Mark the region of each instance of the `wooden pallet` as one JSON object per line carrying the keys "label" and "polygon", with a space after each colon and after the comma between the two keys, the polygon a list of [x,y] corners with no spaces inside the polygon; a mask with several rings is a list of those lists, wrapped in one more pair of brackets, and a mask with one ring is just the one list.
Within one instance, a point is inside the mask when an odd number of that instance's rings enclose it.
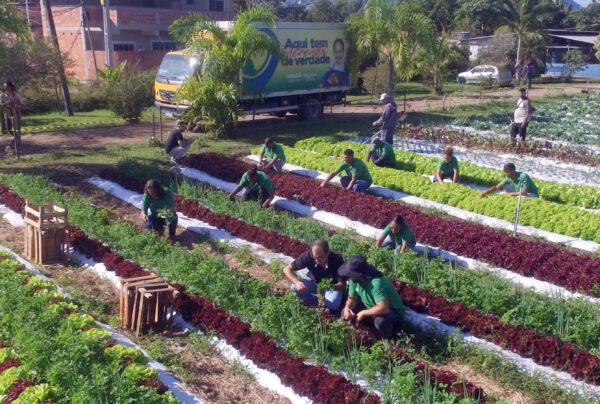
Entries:
{"label": "wooden pallet", "polygon": [[68,224],[67,215],[67,210],[57,206],[50,200],[46,205],[35,205],[26,200],[26,205],[24,209],[24,243],[25,249],[24,254],[27,259],[43,265],[63,260],[64,256],[64,250],[66,243],[66,236],[65,231]]}
{"label": "wooden pallet", "polygon": [[162,279],[153,274],[144,276],[126,279],[122,279],[122,288],[120,296],[120,317],[122,326],[133,331],[138,335],[142,332],[149,328],[166,329],[170,329],[174,315],[174,304],[179,292]]}

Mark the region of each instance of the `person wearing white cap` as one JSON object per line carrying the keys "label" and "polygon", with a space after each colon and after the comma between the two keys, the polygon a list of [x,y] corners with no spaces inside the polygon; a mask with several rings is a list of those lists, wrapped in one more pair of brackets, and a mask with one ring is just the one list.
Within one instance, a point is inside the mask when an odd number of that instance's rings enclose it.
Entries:
{"label": "person wearing white cap", "polygon": [[397,106],[390,95],[386,93],[381,94],[380,99],[384,105],[384,109],[382,114],[380,118],[373,123],[374,127],[381,126],[381,137],[387,144],[393,145],[393,138],[395,129],[398,123],[397,112]]}

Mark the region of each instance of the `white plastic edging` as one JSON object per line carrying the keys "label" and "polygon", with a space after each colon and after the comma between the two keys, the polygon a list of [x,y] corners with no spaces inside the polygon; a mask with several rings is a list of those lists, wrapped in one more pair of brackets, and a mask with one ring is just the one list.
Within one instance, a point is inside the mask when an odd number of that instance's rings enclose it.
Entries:
{"label": "white plastic edging", "polygon": [[[373,185],[368,189],[375,194],[390,199],[400,200],[405,203],[416,206],[440,210],[452,216],[495,228],[507,231],[512,231],[514,226],[511,222],[475,213],[440,203],[407,194],[376,185]],[[591,241],[542,230],[529,226],[525,226],[519,225],[518,232],[530,236],[542,238],[554,243],[575,248],[592,253],[600,249],[600,244]],[[313,178],[324,179],[329,175],[328,174],[294,165],[286,163],[283,170]],[[332,182],[339,183],[341,177],[333,177]],[[257,156],[247,156],[253,160],[257,160]]]}
{"label": "white plastic edging", "polygon": [[[261,245],[247,241],[237,237],[226,231],[215,227],[197,219],[189,218],[178,212],[178,225],[195,233],[206,235],[212,239],[227,243],[236,247],[247,247],[262,260],[268,263],[277,261],[287,263],[292,262],[291,258],[279,253],[275,253],[266,249]],[[124,188],[114,182],[95,177],[86,179],[88,182],[110,194],[134,206],[138,209],[141,209],[141,203],[143,195]]]}
{"label": "white plastic edging", "polygon": [[[119,333],[110,326],[95,320],[96,324],[102,328],[108,331],[112,334],[111,338],[118,343],[138,350],[146,357],[150,359],[147,365],[146,366],[157,371],[160,381],[169,387],[169,389],[181,403],[188,404],[201,404],[204,402],[191,393],[185,390],[185,384],[172,375],[164,365],[156,361],[149,358],[148,353],[141,347],[123,335]],[[4,251],[8,253],[25,267],[28,272],[45,280],[54,282],[42,274],[29,262],[4,246],[0,245],[0,250]],[[59,292],[64,295],[69,296],[57,285],[56,285]],[[99,264],[103,266],[104,264]]]}
{"label": "white plastic edging", "polygon": [[0,213],[1,217],[14,227],[20,227],[24,226],[24,222],[21,215],[2,204],[0,204]]}
{"label": "white plastic edging", "polygon": [[[486,263],[466,257],[435,247],[418,243],[415,249],[420,253],[430,256],[438,256],[446,260],[457,264],[468,269],[489,271],[500,277],[550,297],[555,297],[575,299],[582,299],[595,304],[600,304],[600,299],[576,292],[572,292],[560,286],[530,277],[526,277],[517,273],[498,267],[494,267]],[[311,206],[305,205],[299,202],[276,196],[273,203],[282,208],[300,215],[309,217],[335,227],[354,231],[364,237],[375,238],[380,235],[382,230],[358,221],[354,221],[344,216],[321,210]],[[181,170],[185,176],[211,185],[228,192],[238,185],[232,183],[228,183],[195,169],[187,168]]]}

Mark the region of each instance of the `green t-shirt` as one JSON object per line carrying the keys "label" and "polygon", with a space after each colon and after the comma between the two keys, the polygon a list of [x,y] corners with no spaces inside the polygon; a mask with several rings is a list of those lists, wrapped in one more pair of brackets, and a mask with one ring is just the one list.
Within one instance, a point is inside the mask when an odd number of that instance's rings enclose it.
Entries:
{"label": "green t-shirt", "polygon": [[382,237],[385,239],[389,235],[392,240],[398,245],[396,246],[401,246],[404,241],[410,246],[416,244],[416,238],[409,225],[405,222],[402,227],[400,231],[396,233],[392,233],[391,229],[391,225],[389,224],[385,227],[382,233]]}
{"label": "green t-shirt", "polygon": [[257,191],[261,187],[265,188],[266,192],[273,193],[274,191],[274,185],[268,176],[262,171],[258,171],[257,176],[257,183],[252,183],[248,177],[248,172],[244,173],[238,185],[244,187],[251,191]]}
{"label": "green t-shirt", "polygon": [[388,279],[384,277],[369,278],[363,283],[352,281],[354,280],[349,280],[349,296],[352,297],[358,296],[365,307],[369,309],[373,307],[379,302],[387,298],[390,307],[402,313],[404,310],[404,305],[397,291]]}
{"label": "green t-shirt", "polygon": [[454,170],[458,170],[459,168],[458,159],[457,161],[456,157],[452,156],[450,163],[446,163],[444,159],[440,159],[437,165],[437,167],[443,175],[447,177],[449,176],[453,176],[454,172]]}
{"label": "green t-shirt", "polygon": [[172,209],[175,205],[172,192],[167,188],[165,188],[165,195],[161,198],[153,198],[146,194],[143,195],[142,204],[142,210],[146,215],[151,216],[158,216],[159,210]]}
{"label": "green t-shirt", "polygon": [[519,192],[522,185],[527,188],[527,192],[538,196],[538,189],[529,175],[523,172],[516,172],[517,177],[514,182],[510,177],[506,177],[502,180],[501,184],[507,192]]}
{"label": "green t-shirt", "polygon": [[354,177],[358,180],[362,180],[367,181],[372,183],[372,178],[366,165],[363,161],[357,158],[353,158],[352,164],[350,165],[345,162],[341,163],[337,170],[338,172],[345,171],[348,176]]}
{"label": "green t-shirt", "polygon": [[394,151],[392,146],[386,142],[383,142],[380,146],[375,149],[375,154],[378,156],[385,156],[385,159],[387,163],[391,164],[395,164],[396,160],[395,152]]}
{"label": "green t-shirt", "polygon": [[280,160],[286,161],[285,154],[283,148],[280,144],[276,143],[274,143],[272,149],[270,149],[265,145],[262,146],[261,152],[264,156],[267,161],[271,161],[276,155]]}

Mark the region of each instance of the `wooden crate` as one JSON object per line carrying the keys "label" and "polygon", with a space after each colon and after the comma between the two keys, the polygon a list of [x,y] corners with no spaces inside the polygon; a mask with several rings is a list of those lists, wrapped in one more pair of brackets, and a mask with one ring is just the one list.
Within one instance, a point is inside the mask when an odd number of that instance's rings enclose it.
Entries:
{"label": "wooden crate", "polygon": [[48,204],[42,205],[35,205],[26,200],[26,205],[24,209],[24,220],[25,224],[24,233],[24,243],[25,249],[24,254],[27,259],[43,265],[63,260],[66,241],[66,236],[65,232],[68,224],[66,209],[57,206],[50,200]]}
{"label": "wooden crate", "polygon": [[174,303],[179,292],[162,279],[153,274],[145,276],[120,280],[122,283],[122,288],[120,298],[120,316],[122,327],[134,331],[137,335],[149,328],[161,329],[170,328],[174,314]]}

